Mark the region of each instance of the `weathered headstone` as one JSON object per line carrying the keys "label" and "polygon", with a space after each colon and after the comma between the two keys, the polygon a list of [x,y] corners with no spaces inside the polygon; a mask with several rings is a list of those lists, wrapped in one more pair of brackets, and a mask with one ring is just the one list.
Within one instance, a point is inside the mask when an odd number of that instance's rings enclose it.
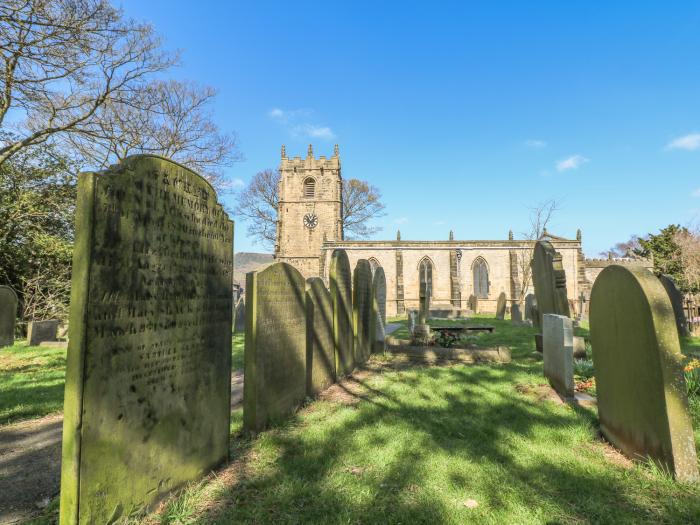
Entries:
{"label": "weathered headstone", "polygon": [[428,319],[430,312],[431,296],[430,298],[431,290],[428,284],[429,279],[427,276],[421,279],[419,286],[419,302],[418,321],[414,328],[412,337],[414,344],[423,345],[429,344],[432,340],[432,335]]}
{"label": "weathered headstone", "polygon": [[306,299],[307,343],[306,356],[306,383],[307,395],[313,396],[324,390],[335,381],[335,358],[333,334],[333,313],[331,297],[322,280],[316,276],[307,280]]}
{"label": "weathered headstone", "polygon": [[534,315],[534,308],[536,304],[535,294],[527,294],[525,298],[524,316],[525,320],[533,321],[535,316]]}
{"label": "weathered headstone", "polygon": [[229,442],[233,248],[233,226],[209,183],[192,171],[163,158],[147,155],[131,157],[106,171],[79,175],[70,306],[70,333],[67,360],[64,412],[60,524],[114,523],[151,504],[171,490],[202,476],[227,458]]}
{"label": "weathered headstone", "polygon": [[409,332],[412,336],[413,334],[415,329],[417,317],[417,312],[414,310],[409,310],[407,311],[408,321]]}
{"label": "weathered headstone", "polygon": [[521,324],[523,321],[520,304],[514,302],[511,306],[511,319],[512,323],[517,324]]}
{"label": "weathered headstone", "polygon": [[43,342],[48,342],[57,341],[57,336],[59,324],[59,320],[44,320],[42,321],[30,321],[28,324],[28,335],[27,337],[29,346],[37,346]]}
{"label": "weathered headstone", "polygon": [[506,310],[506,306],[507,300],[505,292],[501,292],[497,298],[496,315],[496,319],[502,320],[505,318]]}
{"label": "weathered headstone", "polygon": [[372,312],[372,274],[371,267],[368,261],[364,259],[358,260],[353,275],[353,315],[355,338],[355,362],[360,365],[367,361],[372,349],[372,343],[374,339]]}
{"label": "weathered headstone", "polygon": [[246,323],[246,312],[245,299],[242,295],[238,300],[235,306],[235,310],[234,333],[240,333],[245,331]]}
{"label": "weathered headstone", "polygon": [[372,288],[373,292],[373,304],[374,334],[373,352],[383,352],[385,348],[386,306],[386,295],[387,295],[385,274],[383,268],[377,267],[374,272]]}
{"label": "weathered headstone", "polygon": [[247,430],[256,432],[294,412],[302,403],[306,394],[306,332],[305,281],[300,272],[289,264],[281,262],[273,264],[260,272],[247,273],[246,285],[247,313],[245,336],[244,425]]}
{"label": "weathered headstone", "polygon": [[693,430],[689,412],[679,342],[673,308],[663,285],[653,274],[644,268],[610,265],[601,272],[594,283],[590,304],[590,328],[595,370],[598,408],[601,430],[609,441],[631,458],[650,458],[675,475],[679,480],[694,481],[699,479]]}
{"label": "weathered headstone", "polygon": [[469,296],[468,302],[468,306],[470,310],[474,313],[478,313],[478,299],[476,295],[473,294]]}
{"label": "weathered headstone", "polygon": [[560,395],[570,398],[574,397],[574,374],[573,365],[574,361],[573,334],[573,321],[567,317],[551,314],[544,314],[543,319],[543,359],[544,373],[550,384]]}
{"label": "weathered headstone", "polygon": [[539,320],[538,325],[542,327],[542,316],[549,313],[570,317],[570,312],[566,284],[566,275],[563,267],[561,254],[555,251],[550,241],[538,241],[535,246],[532,264],[532,278],[535,290]]}
{"label": "weathered headstone", "polygon": [[14,336],[18,301],[17,296],[12,288],[5,286],[0,286],[0,348],[6,346],[12,346],[14,343]]}
{"label": "weathered headstone", "polygon": [[340,378],[352,373],[355,367],[352,294],[352,279],[349,261],[345,250],[335,249],[331,256],[329,283],[333,308],[333,326],[336,362],[336,378]]}
{"label": "weathered headstone", "polygon": [[658,278],[664,287],[669,297],[673,309],[679,336],[684,337],[690,335],[687,321],[683,305],[683,295],[677,287],[672,277],[664,274],[658,276]]}

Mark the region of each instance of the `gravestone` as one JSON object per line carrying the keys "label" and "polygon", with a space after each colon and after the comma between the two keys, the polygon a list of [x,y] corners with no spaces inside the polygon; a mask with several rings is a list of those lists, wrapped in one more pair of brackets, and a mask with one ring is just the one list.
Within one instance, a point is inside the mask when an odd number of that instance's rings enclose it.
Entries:
{"label": "gravestone", "polygon": [[550,241],[538,241],[535,246],[532,264],[532,278],[535,290],[538,314],[538,326],[542,326],[542,315],[547,314],[555,314],[570,317],[570,312],[566,284],[566,275],[563,267],[561,254],[555,251]]}
{"label": "gravestone", "polygon": [[245,331],[246,321],[246,315],[245,298],[240,296],[235,306],[235,310],[234,333],[240,333]]}
{"label": "gravestone", "polygon": [[468,302],[468,306],[471,311],[476,314],[478,310],[478,299],[476,295],[472,294],[469,297]]}
{"label": "gravestone", "polygon": [[286,263],[280,262],[273,264],[260,272],[251,272],[246,275],[247,323],[245,333],[244,427],[248,430],[256,432],[294,412],[302,403],[306,394],[306,331],[305,280],[297,269]]}
{"label": "gravestone", "polygon": [[0,286],[0,348],[7,346],[13,346],[14,342],[14,336],[18,302],[17,296],[12,288],[5,286]]}
{"label": "gravestone", "polygon": [[330,272],[329,277],[331,297],[333,308],[333,326],[336,362],[336,378],[340,378],[352,373],[355,367],[352,294],[352,279],[349,260],[344,250],[337,249],[331,254]]}
{"label": "gravestone", "polygon": [[374,338],[373,330],[374,326],[372,316],[373,312],[372,307],[372,274],[371,267],[368,261],[364,259],[358,260],[353,275],[353,315],[355,338],[355,360],[356,364],[360,365],[366,362],[371,352]]}
{"label": "gravestone", "polygon": [[50,342],[57,341],[57,336],[59,324],[59,320],[45,320],[43,321],[30,321],[28,324],[28,335],[27,337],[29,346],[37,346],[43,342]]}
{"label": "gravestone", "polygon": [[497,301],[496,310],[496,319],[502,320],[505,318],[506,310],[506,306],[507,300],[505,292],[501,292],[498,297]]}
{"label": "gravestone", "polygon": [[374,272],[372,285],[373,297],[374,340],[373,349],[374,352],[384,352],[385,348],[385,334],[386,320],[386,295],[387,295],[385,274],[383,268],[377,267]]}
{"label": "gravestone", "polygon": [[573,366],[574,362],[573,321],[567,317],[546,313],[543,317],[543,357],[544,373],[550,384],[561,396],[569,398],[574,397],[574,371]]}
{"label": "gravestone", "polygon": [[520,304],[514,302],[511,306],[511,319],[512,323],[517,324],[521,324],[523,321]]}
{"label": "gravestone", "polygon": [[693,431],[689,411],[679,341],[673,309],[667,293],[660,281],[645,268],[610,265],[601,272],[594,283],[590,303],[590,326],[595,372],[599,418],[602,432],[610,442],[631,458],[650,458],[672,473],[680,480],[695,481],[699,480]]}
{"label": "gravestone", "polygon": [[658,276],[658,278],[664,287],[669,297],[673,309],[679,336],[684,337],[690,335],[687,321],[683,305],[683,295],[677,287],[672,277],[664,274]]}
{"label": "gravestone", "polygon": [[419,301],[418,322],[414,327],[412,340],[414,344],[421,345],[426,345],[431,343],[432,337],[430,326],[427,322],[429,317],[431,300],[430,293],[431,291],[428,285],[428,278],[422,279],[419,285]]}
{"label": "gravestone", "polygon": [[335,358],[333,334],[333,315],[331,297],[322,280],[316,276],[306,280],[306,320],[307,324],[306,361],[306,385],[307,395],[314,396],[335,382]]}
{"label": "gravestone", "polygon": [[414,310],[408,310],[407,312],[408,318],[408,322],[409,332],[412,336],[413,334],[415,329],[417,317],[417,312]]}
{"label": "gravestone", "polygon": [[79,176],[76,215],[76,235],[73,258],[64,410],[60,524],[112,523],[149,506],[175,488],[200,477],[227,459],[229,442],[233,248],[233,226],[209,183],[197,174],[169,160],[141,154],[99,173],[84,173]]}

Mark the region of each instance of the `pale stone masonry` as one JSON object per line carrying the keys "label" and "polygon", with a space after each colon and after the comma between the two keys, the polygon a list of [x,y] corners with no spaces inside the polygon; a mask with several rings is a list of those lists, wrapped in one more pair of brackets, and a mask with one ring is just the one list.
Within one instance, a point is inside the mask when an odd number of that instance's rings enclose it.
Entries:
{"label": "pale stone masonry", "polygon": [[[342,224],[342,178],[339,152],[337,144],[331,156],[314,157],[313,148],[309,146],[306,157],[289,158],[283,145],[280,166],[279,208],[275,260],[293,265],[307,278],[320,276],[328,285],[331,255],[336,248],[346,250],[352,270],[360,259],[367,259],[373,266],[382,266],[386,279],[388,316],[403,315],[407,309],[417,309],[419,305],[419,269],[422,263],[428,263],[432,269],[431,308],[447,310],[468,310],[469,296],[474,295],[480,312],[495,313],[498,295],[505,292],[509,307],[523,296],[534,291],[532,282],[522,294],[521,254],[532,253],[535,241],[515,240],[510,232],[505,240],[456,240],[451,231],[445,241],[402,240],[398,231],[395,240],[354,241],[344,239]],[[561,255],[565,272],[568,297],[572,302],[578,301],[582,293],[587,298],[596,275],[608,261],[592,261],[594,267],[590,268],[582,250],[581,232],[577,231],[574,239],[559,237],[546,232],[541,240],[548,240]],[[651,268],[651,262],[633,259],[628,263]]]}

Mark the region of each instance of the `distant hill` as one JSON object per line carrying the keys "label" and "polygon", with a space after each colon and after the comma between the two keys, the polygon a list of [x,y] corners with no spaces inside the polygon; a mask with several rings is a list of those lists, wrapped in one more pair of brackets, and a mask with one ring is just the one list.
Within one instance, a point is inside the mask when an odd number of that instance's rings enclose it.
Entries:
{"label": "distant hill", "polygon": [[258,271],[262,270],[274,262],[272,254],[262,253],[240,252],[234,254],[234,280],[238,281],[245,288],[245,283],[246,273],[253,271]]}

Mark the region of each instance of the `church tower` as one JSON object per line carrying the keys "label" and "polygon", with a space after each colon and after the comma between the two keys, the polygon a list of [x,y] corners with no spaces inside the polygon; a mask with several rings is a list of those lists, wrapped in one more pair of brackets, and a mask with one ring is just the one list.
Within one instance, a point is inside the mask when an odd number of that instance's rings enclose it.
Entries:
{"label": "church tower", "polygon": [[342,181],[338,146],[335,145],[333,155],[329,158],[322,156],[316,159],[313,153],[313,147],[309,145],[306,158],[296,157],[288,159],[284,145],[281,152],[279,198],[275,259],[295,266],[307,278],[320,275],[321,248],[324,240],[342,240]]}

